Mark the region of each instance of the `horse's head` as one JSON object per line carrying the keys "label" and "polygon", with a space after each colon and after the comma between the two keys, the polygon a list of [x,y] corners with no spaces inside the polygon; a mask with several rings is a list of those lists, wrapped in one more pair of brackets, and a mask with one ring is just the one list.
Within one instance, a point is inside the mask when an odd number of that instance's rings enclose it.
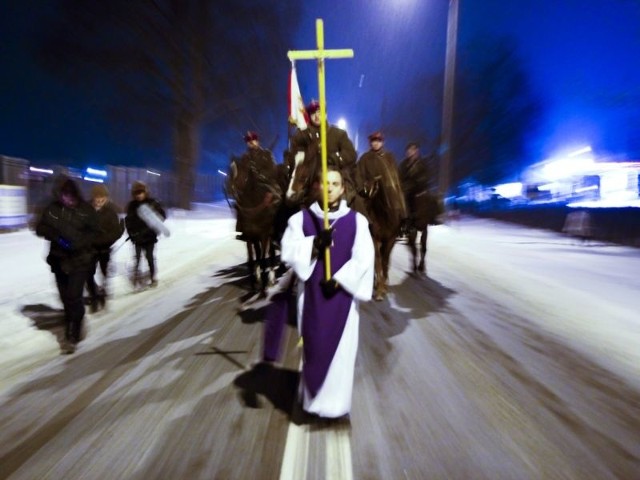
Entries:
{"label": "horse's head", "polygon": [[380,192],[380,187],[381,175],[378,175],[373,178],[363,181],[362,187],[360,191],[361,195],[367,199],[371,199],[375,197]]}
{"label": "horse's head", "polygon": [[295,159],[293,165],[293,169],[286,194],[286,201],[288,205],[293,206],[299,205],[305,203],[310,203],[309,201],[314,195],[314,187],[317,177],[317,155],[313,154],[313,150],[307,149],[307,152],[299,152],[295,155]]}

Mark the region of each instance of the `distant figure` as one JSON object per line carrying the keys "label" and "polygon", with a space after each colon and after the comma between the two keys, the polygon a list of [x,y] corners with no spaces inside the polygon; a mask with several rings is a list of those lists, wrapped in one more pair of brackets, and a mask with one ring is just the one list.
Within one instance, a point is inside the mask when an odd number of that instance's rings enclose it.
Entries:
{"label": "distant figure", "polygon": [[46,260],[54,274],[61,301],[64,307],[65,325],[64,340],[62,346],[62,353],[71,354],[75,352],[82,335],[85,308],[83,300],[83,290],[93,263],[95,252],[94,245],[99,228],[97,215],[93,207],[83,199],[77,184],[70,177],[62,176],[56,181],[53,192],[54,199],[43,211],[37,222],[35,230],[36,234],[50,241],[50,250]]}
{"label": "distant figure", "polygon": [[147,223],[139,213],[139,209],[146,205],[162,220],[166,219],[166,213],[159,201],[150,196],[147,186],[142,181],[135,181],[131,188],[132,198],[127,207],[127,211],[125,219],[125,223],[128,234],[135,248],[135,263],[133,275],[133,281],[134,287],[138,287],[142,286],[142,279],[140,273],[139,266],[142,253],[144,251],[149,270],[149,286],[153,287],[157,286],[156,269],[154,254],[155,245],[158,240],[158,234],[151,225]]}
{"label": "distant figure", "polygon": [[568,235],[579,239],[584,244],[593,238],[593,230],[591,216],[587,210],[579,210],[567,214],[562,231]]}
{"label": "distant figure", "polygon": [[[93,314],[105,306],[107,294],[108,270],[111,254],[111,246],[124,234],[124,222],[119,219],[117,207],[110,201],[108,189],[103,184],[97,184],[91,189],[92,204],[97,214],[100,231],[96,239],[95,245],[96,249],[93,264],[87,282],[87,287],[91,300],[90,310]],[[102,286],[96,283],[95,276],[98,265],[102,274]]]}
{"label": "distant figure", "polygon": [[[330,229],[323,228],[323,209],[317,202],[295,214],[290,218],[282,240],[282,260],[292,267],[299,280],[297,287],[298,325],[303,341],[303,355],[300,389],[303,411],[327,418],[338,418],[350,414],[355,364],[358,343],[359,301],[371,300],[374,271],[374,250],[367,219],[362,215],[349,208],[342,198],[344,191],[341,173],[332,165],[327,173]],[[331,279],[325,280],[325,251],[330,248],[331,266]]]}

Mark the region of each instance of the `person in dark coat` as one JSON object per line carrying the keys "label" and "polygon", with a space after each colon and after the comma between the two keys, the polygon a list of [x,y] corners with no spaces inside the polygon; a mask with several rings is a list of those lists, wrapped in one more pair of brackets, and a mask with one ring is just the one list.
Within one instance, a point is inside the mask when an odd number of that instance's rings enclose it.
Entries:
{"label": "person in dark coat", "polygon": [[53,192],[54,199],[43,211],[36,224],[35,233],[50,242],[50,250],[46,260],[54,274],[61,301],[64,307],[65,321],[64,341],[62,345],[62,352],[66,354],[74,353],[81,339],[85,309],[83,298],[83,291],[95,254],[94,243],[99,230],[97,214],[92,206],[84,200],[76,183],[69,177],[61,176],[55,184]]}
{"label": "person in dark coat", "polygon": [[[92,313],[105,306],[107,292],[108,268],[111,256],[111,246],[124,234],[124,222],[119,219],[118,214],[118,209],[110,199],[108,189],[103,184],[98,184],[93,187],[91,192],[92,198],[92,204],[97,214],[100,231],[96,239],[95,246],[96,250],[92,267],[90,274],[87,280],[87,289],[91,298],[91,309]],[[103,282],[101,286],[96,283],[95,276],[98,265],[103,277]]]}
{"label": "person in dark coat", "polygon": [[136,287],[141,285],[141,278],[139,270],[139,266],[142,253],[144,250],[149,269],[150,282],[149,285],[153,287],[157,285],[154,251],[158,238],[157,232],[143,220],[137,211],[143,204],[147,204],[154,211],[164,220],[166,217],[166,213],[159,201],[150,196],[147,186],[142,181],[135,181],[132,186],[132,198],[127,207],[127,211],[125,219],[126,230],[135,248],[135,263],[133,277],[133,282]]}

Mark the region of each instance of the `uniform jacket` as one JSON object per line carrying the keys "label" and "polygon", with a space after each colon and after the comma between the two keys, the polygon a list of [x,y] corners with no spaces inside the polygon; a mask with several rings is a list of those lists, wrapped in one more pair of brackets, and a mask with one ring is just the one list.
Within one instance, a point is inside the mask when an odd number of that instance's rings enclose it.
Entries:
{"label": "uniform jacket", "polygon": [[404,158],[399,167],[399,173],[403,191],[404,191],[406,196],[414,196],[428,189],[430,180],[430,176],[428,168],[424,159],[420,158],[414,159]]}
{"label": "uniform jacket", "polygon": [[157,233],[151,228],[138,216],[137,209],[141,204],[146,203],[164,219],[166,219],[166,212],[158,201],[153,198],[148,197],[141,201],[133,200],[128,204],[125,220],[126,229],[131,240],[134,244],[148,244],[157,242]]}
{"label": "uniform jacket", "polygon": [[[355,165],[357,156],[354,146],[345,131],[333,125],[327,124],[327,160],[329,165],[335,165],[342,169],[349,171],[353,169]],[[298,130],[292,140],[294,152],[299,151],[305,151],[308,146],[315,142],[320,154],[320,128],[309,124],[306,130]]]}

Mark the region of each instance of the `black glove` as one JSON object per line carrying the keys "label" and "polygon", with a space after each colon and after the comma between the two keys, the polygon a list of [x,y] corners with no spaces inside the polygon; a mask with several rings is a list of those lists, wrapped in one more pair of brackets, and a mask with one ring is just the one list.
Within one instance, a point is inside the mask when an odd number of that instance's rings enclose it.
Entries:
{"label": "black glove", "polygon": [[61,246],[64,250],[72,250],[72,246],[71,242],[63,237],[60,236],[56,238],[56,243]]}
{"label": "black glove", "polygon": [[322,251],[327,248],[331,246],[332,242],[332,236],[333,228],[328,229],[323,229],[315,236],[313,244],[317,250]]}
{"label": "black glove", "polygon": [[319,283],[323,294],[326,299],[332,298],[337,292],[340,287],[336,280],[333,277],[328,280],[323,280]]}

